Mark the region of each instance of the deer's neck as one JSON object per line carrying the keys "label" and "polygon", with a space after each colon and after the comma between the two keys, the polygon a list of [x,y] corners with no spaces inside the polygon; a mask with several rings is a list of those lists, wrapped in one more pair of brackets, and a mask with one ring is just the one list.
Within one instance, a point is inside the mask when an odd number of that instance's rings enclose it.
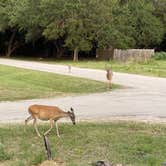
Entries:
{"label": "deer's neck", "polygon": [[69,113],[67,112],[61,112],[59,116],[59,118],[68,117],[69,117]]}

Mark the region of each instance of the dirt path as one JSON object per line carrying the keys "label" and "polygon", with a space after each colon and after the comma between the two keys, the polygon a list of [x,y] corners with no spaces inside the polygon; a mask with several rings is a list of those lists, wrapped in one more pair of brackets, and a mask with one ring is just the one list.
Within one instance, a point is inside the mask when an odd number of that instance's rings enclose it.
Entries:
{"label": "dirt path", "polygon": [[[28,116],[27,111],[28,106],[35,103],[53,105],[57,105],[67,110],[72,106],[75,110],[78,120],[105,120],[120,119],[129,120],[127,119],[140,120],[151,121],[155,122],[161,121],[166,122],[166,78],[149,77],[132,74],[114,73],[113,83],[120,84],[126,86],[127,88],[110,92],[103,93],[97,94],[92,94],[81,96],[73,96],[60,98],[46,99],[41,99],[31,100],[12,102],[0,102],[0,122],[18,121],[22,121]],[[37,62],[31,62],[15,60],[4,59],[0,59],[0,64],[19,67],[22,68],[30,69],[49,72],[75,76],[80,77],[94,79],[92,80],[106,81],[105,75],[105,71],[101,70],[89,69],[85,69],[74,67],[72,67],[72,72],[68,73],[68,66],[59,65],[45,64]]]}

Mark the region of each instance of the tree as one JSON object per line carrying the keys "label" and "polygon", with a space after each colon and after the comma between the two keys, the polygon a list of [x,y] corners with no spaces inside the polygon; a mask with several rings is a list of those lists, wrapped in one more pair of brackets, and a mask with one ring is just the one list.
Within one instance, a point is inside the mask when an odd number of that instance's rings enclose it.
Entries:
{"label": "tree", "polygon": [[51,43],[51,46],[55,47],[58,55],[62,56],[64,48],[73,51],[73,60],[78,60],[78,55],[80,51],[89,51],[95,45],[96,48],[128,48],[132,47],[145,48],[153,47],[160,44],[163,39],[164,42],[164,33],[166,34],[164,27],[166,25],[165,0],[138,0],[103,0],[102,2],[99,0],[0,0],[0,32],[3,33],[7,42],[6,55],[9,56],[23,43],[30,42],[34,43],[39,39],[44,38],[45,43]]}
{"label": "tree", "polygon": [[130,1],[128,5],[130,11],[133,18],[134,24],[134,36],[133,36],[136,42],[136,46],[140,48],[147,48],[155,45],[161,42],[163,37],[163,29],[164,31],[163,25],[159,18],[158,18],[153,14],[155,10],[155,9],[152,3],[150,1],[149,3],[144,0],[140,0],[138,1]]}
{"label": "tree", "polygon": [[154,9],[153,14],[159,18],[160,18],[160,19],[166,27],[166,1],[164,0],[148,0],[149,4],[150,2],[153,3],[153,6],[155,10]]}
{"label": "tree", "polygon": [[63,54],[64,50],[63,48],[65,37],[65,29],[64,25],[65,21],[65,17],[66,17],[64,9],[65,9],[65,5],[64,7],[65,1],[63,0],[41,0],[40,7],[40,9],[42,12],[40,16],[41,17],[39,25],[42,27],[43,27],[42,35],[44,36],[46,40],[48,40],[52,42],[56,48],[57,56],[58,57],[60,58]]}
{"label": "tree", "polygon": [[19,43],[15,38],[17,33],[17,29],[14,24],[12,24],[10,19],[12,15],[13,11],[13,8],[11,8],[15,5],[14,1],[10,0],[0,0],[0,19],[1,17],[0,22],[0,31],[4,33],[9,34],[10,37],[9,38],[7,44],[6,56],[9,57],[10,57],[11,54],[14,50],[15,52],[15,49],[19,47]]}
{"label": "tree", "polygon": [[[166,27],[166,2],[165,0],[154,0],[152,1],[155,9],[154,14],[156,17],[160,19],[163,24],[164,27]],[[166,52],[166,28],[164,30],[164,36],[161,43],[160,44],[159,46],[158,44],[159,49],[165,50]]]}
{"label": "tree", "polygon": [[120,1],[116,1],[113,6],[112,9],[112,17],[110,18],[111,20],[108,25],[106,25],[102,32],[102,39],[99,39],[99,44],[101,44],[108,47],[116,48],[120,48],[124,49],[127,48],[132,47],[136,44],[135,43],[133,36],[133,30],[134,32],[133,23],[133,19],[127,6],[120,5],[119,2]]}
{"label": "tree", "polygon": [[92,47],[93,41],[97,40],[100,33],[104,28],[106,21],[107,17],[106,14],[108,14],[106,9],[107,7],[104,0],[101,4],[98,0],[80,0],[82,1],[77,1],[77,3],[72,3],[74,2],[69,1],[68,5],[70,10],[68,10],[68,14],[70,17],[69,16],[66,23],[67,31],[67,36],[65,42],[65,46],[69,47],[70,49],[74,50],[74,60],[78,60],[78,52],[81,51],[87,51],[91,49]]}
{"label": "tree", "polygon": [[43,32],[43,35],[50,40],[56,40],[60,38],[63,38],[64,42],[64,46],[69,48],[69,49],[73,50],[74,54],[73,55],[73,60],[78,60],[78,55],[79,51],[86,51],[91,49],[93,44],[92,45],[93,41],[98,40],[100,35],[102,34],[101,31],[103,31],[105,26],[110,22],[110,12],[108,12],[110,8],[106,5],[105,1],[104,0],[102,4],[99,0],[57,0],[49,0],[45,1],[42,1],[42,10],[44,11],[43,20],[43,25],[46,27]]}
{"label": "tree", "polygon": [[12,0],[15,1],[15,5],[13,7],[13,13],[10,19],[11,19],[10,22],[16,26],[19,31],[24,33],[25,35],[25,42],[32,41],[32,42],[38,39],[42,36],[42,29],[39,23],[40,23],[41,16],[40,5],[40,1],[42,0]]}
{"label": "tree", "polygon": [[85,1],[73,0],[67,0],[69,1],[65,1],[65,4],[66,8],[64,8],[65,21],[64,24],[65,34],[66,36],[64,42],[65,43],[64,46],[74,51],[73,58],[74,62],[78,60],[78,55],[79,51],[86,51],[91,49],[92,45],[90,39],[91,36],[89,36],[88,27],[88,17],[85,18],[84,14],[86,14],[85,8],[86,8],[85,3]]}

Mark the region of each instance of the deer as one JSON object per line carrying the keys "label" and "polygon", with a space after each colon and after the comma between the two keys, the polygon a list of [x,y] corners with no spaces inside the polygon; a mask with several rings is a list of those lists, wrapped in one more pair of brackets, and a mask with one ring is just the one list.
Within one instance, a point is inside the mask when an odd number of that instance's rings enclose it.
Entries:
{"label": "deer", "polygon": [[60,137],[59,132],[57,121],[62,118],[69,117],[74,125],[76,124],[75,120],[75,116],[74,111],[72,107],[71,106],[70,111],[66,112],[56,106],[38,105],[37,104],[29,106],[28,111],[30,115],[25,121],[25,126],[31,120],[33,120],[33,125],[38,136],[41,137],[41,136],[38,130],[37,125],[37,120],[39,119],[45,121],[50,121],[50,127],[44,134],[45,137],[52,129],[55,121],[55,123],[57,136]]}
{"label": "deer", "polygon": [[71,73],[71,65],[68,65],[68,73]]}
{"label": "deer", "polygon": [[106,69],[106,76],[108,81],[108,85],[111,90],[112,88],[112,81],[113,73],[111,69]]}

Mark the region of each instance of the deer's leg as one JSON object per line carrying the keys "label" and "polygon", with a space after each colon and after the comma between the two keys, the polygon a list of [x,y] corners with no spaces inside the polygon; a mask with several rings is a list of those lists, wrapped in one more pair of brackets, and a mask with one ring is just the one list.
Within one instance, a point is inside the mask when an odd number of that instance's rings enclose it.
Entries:
{"label": "deer's leg", "polygon": [[59,132],[57,121],[55,121],[56,131],[58,137],[60,137]]}
{"label": "deer's leg", "polygon": [[109,88],[112,89],[112,80],[109,80]]}
{"label": "deer's leg", "polygon": [[37,119],[35,117],[34,120],[33,124],[35,129],[38,136],[41,137],[41,136],[38,130],[37,125]]}
{"label": "deer's leg", "polygon": [[25,120],[25,124],[26,126],[28,122],[34,118],[31,116],[30,116]]}
{"label": "deer's leg", "polygon": [[112,89],[112,81],[110,80],[108,80],[108,89]]}
{"label": "deer's leg", "polygon": [[45,132],[44,135],[46,135],[52,130],[54,122],[51,118],[50,120],[50,129]]}

